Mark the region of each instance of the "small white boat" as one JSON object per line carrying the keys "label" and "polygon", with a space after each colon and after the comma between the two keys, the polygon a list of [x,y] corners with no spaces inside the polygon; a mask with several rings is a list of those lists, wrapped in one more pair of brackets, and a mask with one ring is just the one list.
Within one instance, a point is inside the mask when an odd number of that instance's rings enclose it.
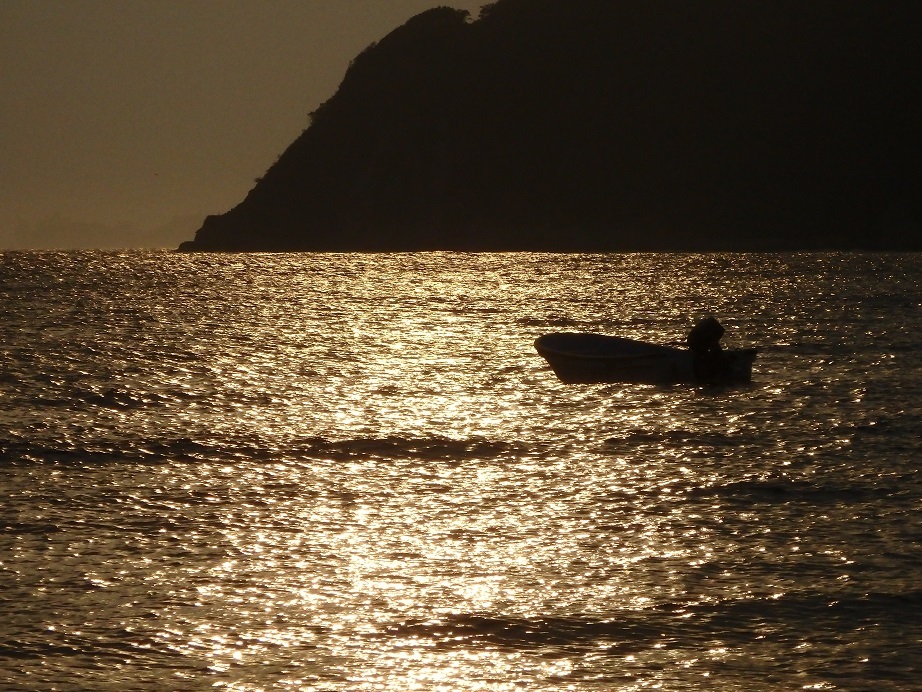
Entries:
{"label": "small white boat", "polygon": [[544,358],[561,381],[568,384],[583,383],[609,383],[613,382],[658,384],[684,382],[751,382],[753,363],[757,354],[757,349],[724,350],[725,366],[720,376],[704,378],[696,376],[692,353],[688,350],[630,339],[591,333],[553,333],[540,336],[534,344],[537,351]]}

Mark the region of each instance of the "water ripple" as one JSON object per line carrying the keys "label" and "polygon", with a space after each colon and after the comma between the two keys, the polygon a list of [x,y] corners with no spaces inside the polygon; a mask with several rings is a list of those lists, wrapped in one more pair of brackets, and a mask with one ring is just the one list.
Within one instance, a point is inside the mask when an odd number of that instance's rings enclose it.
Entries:
{"label": "water ripple", "polygon": [[[0,490],[0,686],[11,689],[535,689],[913,689],[922,666],[918,573],[922,567],[919,478],[922,364],[918,352],[921,258],[915,254],[587,255],[414,253],[387,255],[237,255],[78,252],[0,254]],[[672,343],[700,313],[719,314],[731,344],[761,346],[751,387],[561,385],[530,346],[541,332],[579,329]]]}

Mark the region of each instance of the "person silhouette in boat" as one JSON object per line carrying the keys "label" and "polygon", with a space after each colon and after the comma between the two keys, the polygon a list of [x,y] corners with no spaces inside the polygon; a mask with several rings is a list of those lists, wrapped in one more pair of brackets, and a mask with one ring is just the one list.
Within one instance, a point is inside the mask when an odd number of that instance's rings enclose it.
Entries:
{"label": "person silhouette in boat", "polygon": [[692,355],[693,370],[696,378],[707,380],[721,379],[729,374],[729,363],[726,355],[721,348],[720,341],[725,332],[724,328],[716,318],[709,316],[698,321],[687,336],[687,343]]}

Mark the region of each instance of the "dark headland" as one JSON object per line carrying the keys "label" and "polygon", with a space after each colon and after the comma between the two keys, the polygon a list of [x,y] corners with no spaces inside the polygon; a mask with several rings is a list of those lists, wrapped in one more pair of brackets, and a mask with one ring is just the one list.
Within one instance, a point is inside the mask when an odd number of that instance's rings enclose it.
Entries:
{"label": "dark headland", "polygon": [[311,114],[310,124],[235,208],[209,218],[182,250],[259,251],[541,250],[560,251],[679,250],[922,249],[922,48],[919,0],[501,0],[485,7],[475,22],[466,12],[442,7],[418,15],[355,57],[335,95]]}

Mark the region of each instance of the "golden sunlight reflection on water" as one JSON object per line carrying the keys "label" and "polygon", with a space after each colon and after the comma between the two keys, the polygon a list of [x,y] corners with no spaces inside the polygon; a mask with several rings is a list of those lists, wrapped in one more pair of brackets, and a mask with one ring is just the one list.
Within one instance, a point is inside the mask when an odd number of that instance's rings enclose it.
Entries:
{"label": "golden sunlight reflection on water", "polygon": [[[785,663],[798,646],[827,643],[854,673],[851,653],[870,645],[856,629],[831,620],[829,602],[865,595],[882,558],[876,532],[886,526],[899,545],[904,505],[878,504],[875,484],[907,474],[888,455],[860,445],[856,426],[891,425],[860,352],[821,353],[839,334],[817,306],[838,284],[835,258],[820,261],[811,293],[779,257],[581,256],[431,254],[372,256],[161,256],[152,275],[172,274],[184,303],[160,284],[145,297],[126,295],[139,312],[114,319],[111,351],[80,367],[92,406],[48,408],[41,429],[63,430],[59,448],[91,437],[64,474],[37,466],[6,489],[41,525],[58,526],[51,539],[23,532],[3,565],[26,564],[48,606],[24,611],[78,649],[89,639],[138,678],[161,672],[179,688],[372,690],[639,689],[771,689],[777,683],[821,682],[829,659],[804,649],[795,667]],[[724,388],[560,385],[531,347],[534,337],[546,331],[597,331],[666,342],[678,339],[701,311],[722,315],[736,344],[767,343],[752,387]],[[897,581],[913,579],[912,563],[887,572]],[[916,393],[895,377],[889,384],[909,402]],[[115,680],[91,669],[79,671],[90,684]],[[886,337],[898,346],[913,335],[896,326]],[[878,353],[870,358],[890,377],[897,369]],[[90,303],[88,321],[113,314]],[[89,381],[94,368],[111,374],[103,383]],[[65,584],[64,601],[46,596]],[[106,463],[85,459],[105,452]]]}

